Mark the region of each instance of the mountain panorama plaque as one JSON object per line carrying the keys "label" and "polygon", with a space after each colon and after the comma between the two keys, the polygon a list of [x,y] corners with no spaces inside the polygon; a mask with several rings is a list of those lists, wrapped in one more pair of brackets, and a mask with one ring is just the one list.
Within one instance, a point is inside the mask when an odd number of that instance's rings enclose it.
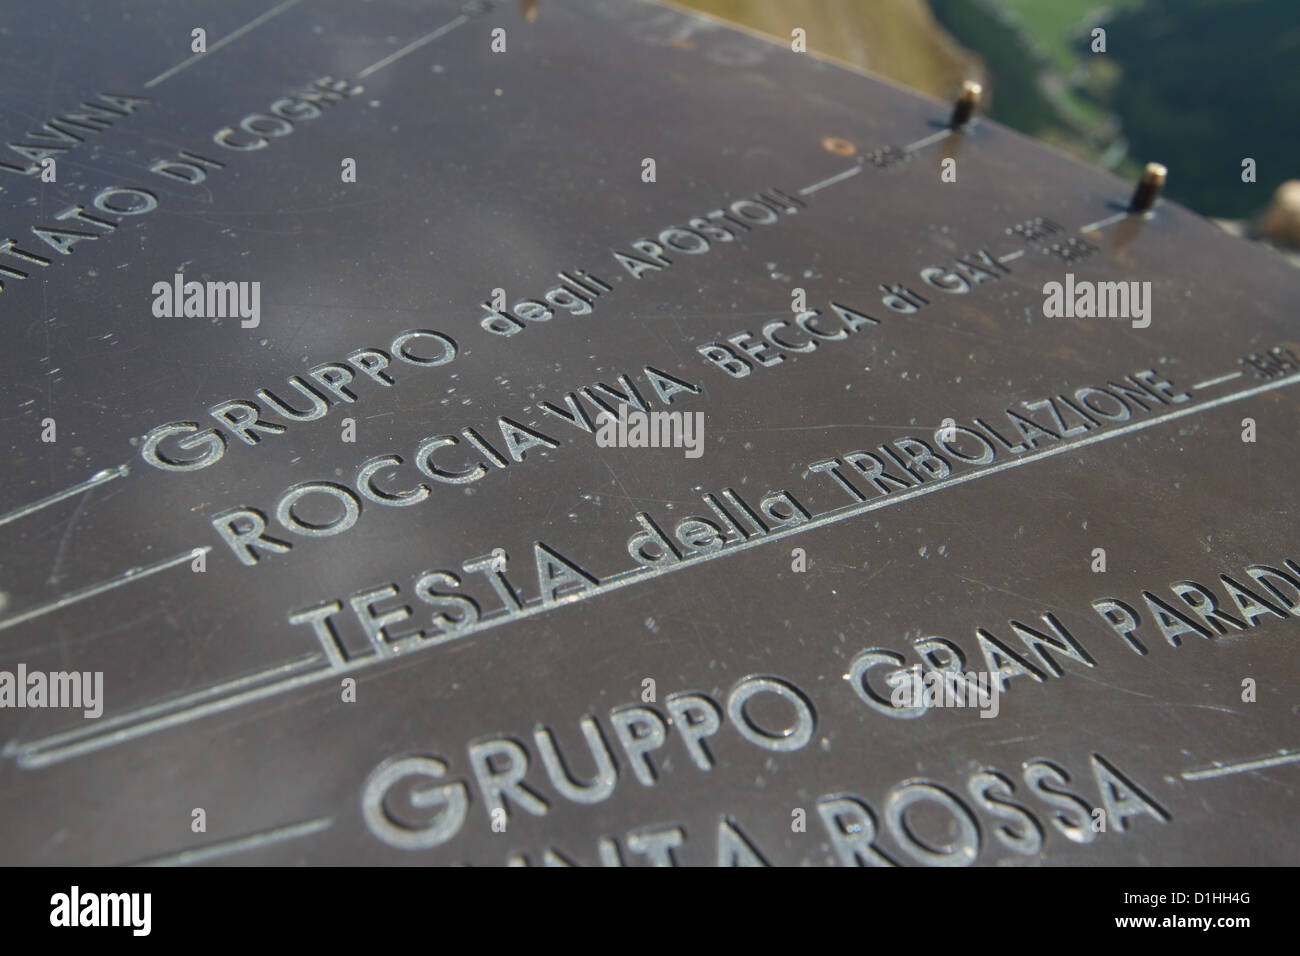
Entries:
{"label": "mountain panorama plaque", "polygon": [[0,839],[6,863],[781,865],[1229,864],[1294,862],[1300,552],[1294,534],[1300,272],[1158,195],[1165,171],[1153,164],[1138,187],[979,118],[978,88],[944,104],[679,9],[635,0],[546,3],[48,3],[5,33],[0,260],[0,429]]}

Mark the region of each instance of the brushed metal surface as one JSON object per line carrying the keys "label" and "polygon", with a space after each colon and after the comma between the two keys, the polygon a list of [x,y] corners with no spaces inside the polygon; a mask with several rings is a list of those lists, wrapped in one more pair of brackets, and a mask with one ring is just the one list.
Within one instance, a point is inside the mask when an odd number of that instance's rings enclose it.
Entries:
{"label": "brushed metal surface", "polygon": [[[3,287],[0,670],[103,672],[103,716],[56,708],[0,709],[0,844],[4,863],[238,862],[257,863],[755,862],[820,865],[861,858],[905,864],[1295,863],[1299,739],[1295,615],[1245,569],[1300,560],[1293,533],[1297,368],[1266,376],[1241,357],[1298,345],[1295,270],[1170,202],[1148,219],[1122,216],[1133,186],[989,122],[946,136],[950,107],[671,8],[627,0],[544,3],[531,23],[514,4],[87,4],[49,1],[5,36],[4,142],[58,145],[56,182],[3,170],[5,236],[50,265],[3,255]],[[1051,412],[1022,405],[1143,373],[1171,384],[1123,422],[1103,419],[1016,455],[989,437],[995,460],[912,476],[885,496],[841,463],[863,502],[812,465],[901,439],[980,419],[1014,444],[1009,408],[1052,430]],[[944,707],[907,720],[871,708],[846,677],[871,648],[920,664],[917,640],[943,636],[985,671],[979,628],[1036,671],[1009,679],[995,718]],[[607,447],[541,405],[593,415],[624,373],[656,411],[703,412],[703,449]],[[716,521],[705,494],[738,520],[734,544],[644,570],[627,550],[642,513],[668,532],[689,515]],[[1043,285],[1076,280],[1150,282],[1150,326],[1115,318],[1045,318]],[[260,282],[260,319],[155,316],[153,285],[185,280]],[[578,269],[599,281],[586,316],[563,309],[506,337],[483,329],[484,301],[539,299]],[[323,538],[288,530],[274,515],[287,489],[329,481],[361,504],[355,526]],[[172,472],[144,460],[143,437],[177,421],[223,431],[224,455],[196,471]],[[335,394],[323,418],[295,423],[270,412],[258,389],[304,404],[286,382],[326,363],[350,367],[352,403]],[[1203,584],[1244,628],[1164,639],[1144,590],[1212,632],[1170,588],[1182,580]],[[590,714],[613,761],[612,789],[568,797],[547,770],[536,732],[549,729],[575,780],[597,776],[579,722]],[[438,636],[416,583],[428,571],[452,572],[483,613],[475,626]],[[245,565],[213,527],[214,517],[256,508],[288,550]],[[699,352],[780,320],[777,336],[811,351],[768,349],[737,379]],[[148,99],[69,143],[40,127],[103,94]],[[758,533],[724,489],[755,510],[768,492],[788,491],[811,520]],[[397,508],[356,492],[360,464],[392,454],[404,460],[377,481],[390,492],[427,486],[428,499]],[[373,649],[350,599],[391,585],[372,613],[410,608],[384,635],[430,634]],[[455,360],[430,368],[396,358],[395,338],[428,329],[455,340]],[[286,429],[247,445],[210,408],[250,400]],[[1060,676],[1009,622],[1051,634],[1044,613],[1069,633],[1091,665],[1049,648]],[[640,707],[660,715],[663,746],[621,742],[612,713]],[[444,471],[484,464],[481,480],[451,485],[416,470],[421,443],[434,436]],[[844,306],[860,327],[834,340],[799,331],[791,305],[799,288],[828,336]],[[338,601],[336,659],[294,613]],[[149,171],[181,150],[217,162],[196,185]],[[1093,607],[1109,597],[1139,612],[1141,655]],[[110,188],[148,190],[158,208],[126,216],[93,205]],[[675,693],[716,704],[716,734],[692,720],[669,720]],[[1278,607],[1245,621],[1222,573]],[[272,106],[328,75],[336,92],[309,108]],[[814,721],[803,743],[792,704],[758,676],[796,688]],[[503,417],[550,440],[511,457]],[[339,513],[318,490],[294,514],[327,526]],[[389,355],[386,385],[347,356],[367,347]],[[897,283],[927,301],[910,315],[881,301]],[[697,218],[716,229],[707,245],[669,229]],[[693,386],[661,400],[646,367]],[[64,255],[31,226],[77,230]],[[502,568],[520,601],[510,612],[489,578]],[[1013,227],[1042,217],[1060,228],[1030,241]],[[189,63],[190,29],[205,27],[210,51]],[[1050,250],[1074,240],[1096,251],[1069,263]],[[108,209],[148,203],[137,193],[107,193]],[[654,265],[634,277],[613,252]],[[56,218],[73,207],[113,225]],[[537,542],[585,572],[562,571]],[[513,758],[529,791],[505,781]],[[556,592],[545,601],[538,554]]]}

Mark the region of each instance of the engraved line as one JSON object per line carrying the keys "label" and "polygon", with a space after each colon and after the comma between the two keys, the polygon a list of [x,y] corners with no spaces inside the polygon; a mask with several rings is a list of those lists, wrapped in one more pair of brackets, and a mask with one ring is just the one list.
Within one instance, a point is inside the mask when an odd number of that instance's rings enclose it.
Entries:
{"label": "engraved line", "polygon": [[944,129],[934,134],[903,147],[905,152],[914,152],[947,138],[952,134],[952,129]]}
{"label": "engraved line", "polygon": [[209,47],[205,52],[195,54],[186,60],[145,83],[145,88],[151,88],[187,68],[204,57],[216,51],[228,43],[242,36],[301,0],[285,0],[282,3],[246,24]]}
{"label": "engraved line", "polygon": [[1246,772],[1292,763],[1300,763],[1300,751],[1284,751],[1273,757],[1256,759],[1233,764],[1220,765],[1209,769],[1193,771],[1188,771],[1181,773],[1183,779],[1190,781],[1221,777]]}
{"label": "engraved line", "polygon": [[[1300,372],[1291,376],[1076,440],[953,477],[897,495],[846,505],[789,528],[775,530],[716,551],[662,567],[628,569],[611,575],[596,586],[556,598],[550,602],[536,600],[515,611],[498,613],[464,630],[426,639],[416,635],[393,644],[397,650],[421,649],[462,639],[506,623],[523,619],[664,574],[887,507],[946,488],[1084,447],[1294,384],[1300,383]],[[199,705],[191,710],[150,720],[114,733],[90,738],[66,747],[49,747],[50,737],[8,747],[5,753],[15,755],[20,766],[34,769],[218,713],[251,701],[261,699],[382,662],[395,660],[392,655],[364,657],[345,664],[310,672]]]}
{"label": "engraved line", "polygon": [[193,864],[264,847],[289,840],[311,835],[331,828],[335,822],[333,817],[323,817],[273,828],[239,838],[183,851],[172,855],[148,859],[127,865],[150,867]]}
{"label": "engraved line", "polygon": [[1206,388],[1232,380],[1244,374],[1241,370],[1197,384],[1193,388],[1198,390]]}
{"label": "engraved line", "polygon": [[358,79],[363,79],[439,37],[468,21],[469,17],[463,14],[443,26],[416,40],[392,54],[364,69],[356,75]]}
{"label": "engraved line", "polygon": [[[240,688],[276,677],[282,677],[302,671],[310,665],[318,665],[325,659],[321,652],[314,652],[303,657],[232,680],[210,685],[193,692],[142,707],[114,717],[97,719],[71,730],[53,734],[42,739],[42,745],[53,745],[102,734],[112,728],[131,723],[158,713],[162,713],[235,691]],[[14,756],[24,749],[24,745],[10,741],[0,752],[0,756]]]}
{"label": "engraved line", "polygon": [[853,176],[861,172],[864,166],[860,163],[853,167],[827,179],[799,190],[800,195],[810,195],[820,190],[828,187]]}
{"label": "engraved line", "polygon": [[[800,195],[810,195],[853,176],[862,171],[864,164],[861,160],[856,166],[820,182],[799,190]],[[916,152],[936,142],[943,140],[952,134],[952,130],[946,129],[901,148],[906,153]]]}
{"label": "engraved line", "polygon": [[1130,214],[1127,212],[1122,212],[1087,225],[1080,227],[1079,232],[1086,232],[1099,230],[1120,221],[1126,218]]}
{"label": "engraved line", "polygon": [[[83,734],[81,740],[61,746],[50,746],[51,738],[44,738],[22,743],[7,745],[5,755],[13,755],[21,767],[32,769],[43,767],[235,708],[243,704],[284,693],[382,661],[392,660],[391,656],[363,658],[340,667],[329,666],[228,696],[214,699],[185,710],[135,723],[141,711],[133,711],[120,715],[119,722],[132,724],[107,734]],[[445,639],[426,641],[425,645],[443,643]],[[266,672],[250,675],[249,680]]]}
{"label": "engraved line", "polygon": [[1004,263],[1015,260],[1025,255],[1025,250],[1019,250],[1003,256],[998,259],[999,263]]}
{"label": "engraved line", "polygon": [[0,516],[0,526],[26,516],[58,502],[128,474],[129,470],[125,464],[101,471],[85,481],[58,492],[38,501],[16,509]]}
{"label": "engraved line", "polygon": [[12,617],[0,620],[0,631],[70,605],[106,592],[120,586],[140,580],[182,563],[192,561],[199,551],[206,553],[211,550],[211,546],[203,546],[150,565],[130,569],[115,577],[66,594],[55,600],[28,610]]}

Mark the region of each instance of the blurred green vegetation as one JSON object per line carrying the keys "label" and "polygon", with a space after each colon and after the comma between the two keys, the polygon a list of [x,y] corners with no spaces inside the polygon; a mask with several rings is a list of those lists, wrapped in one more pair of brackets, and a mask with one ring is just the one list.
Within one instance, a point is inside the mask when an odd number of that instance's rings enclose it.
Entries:
{"label": "blurred green vegetation", "polygon": [[[1128,175],[1149,159],[1165,163],[1171,171],[1166,194],[1208,216],[1243,219],[1259,211],[1282,181],[1300,176],[1300,144],[1290,125],[1300,93],[1300,4],[1295,0],[1119,0],[1103,7],[1089,0],[929,0],[938,20],[957,40],[983,57],[994,87],[991,117]],[[1106,29],[1106,53],[1093,53],[1090,32],[1095,25]],[[1242,183],[1242,160],[1249,157],[1257,161],[1257,183]]]}
{"label": "blurred green vegetation", "polygon": [[[1300,0],[680,0],[690,6],[787,40],[795,26],[806,29],[809,47],[940,97],[952,96],[962,79],[974,77],[987,82],[989,116],[1079,157],[1131,177],[1148,160],[1163,162],[1171,169],[1167,195],[1208,216],[1243,219],[1262,209],[1282,180],[1300,178],[1300,139],[1293,130],[1300,96]],[[1256,159],[1258,183],[1242,183],[1242,159]],[[1106,53],[1093,53],[1091,29],[1106,29]]]}
{"label": "blurred green vegetation", "polygon": [[[1300,137],[1296,130],[1297,104],[1300,100],[1300,4],[1295,0],[1146,0],[1140,9],[1121,13],[1109,24],[1111,53],[1123,73],[1113,103],[1135,156],[1164,162],[1171,168],[1167,195],[1207,215],[1241,219],[1265,204],[1281,181],[1300,177]],[[1258,182],[1252,185],[1241,182],[1242,162],[1247,156],[1257,161]]]}
{"label": "blurred green vegetation", "polygon": [[1077,65],[1078,52],[1070,40],[1077,27],[1102,9],[1119,10],[1141,6],[1142,0],[1113,0],[1103,3],[1098,0],[1002,0],[1003,5],[1019,20],[1049,55],[1057,69],[1065,73],[1071,72]]}

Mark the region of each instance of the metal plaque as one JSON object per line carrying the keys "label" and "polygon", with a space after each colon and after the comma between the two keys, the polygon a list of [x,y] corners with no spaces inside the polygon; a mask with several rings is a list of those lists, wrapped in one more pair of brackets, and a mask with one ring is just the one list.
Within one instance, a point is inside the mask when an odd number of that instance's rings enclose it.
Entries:
{"label": "metal plaque", "polygon": [[0,403],[6,461],[0,482],[0,837],[5,863],[1017,865],[1296,863],[1300,557],[1294,534],[1300,273],[1171,202],[1131,212],[1132,185],[984,120],[954,124],[946,105],[675,8],[634,0],[147,3],[46,0],[4,31]]}

